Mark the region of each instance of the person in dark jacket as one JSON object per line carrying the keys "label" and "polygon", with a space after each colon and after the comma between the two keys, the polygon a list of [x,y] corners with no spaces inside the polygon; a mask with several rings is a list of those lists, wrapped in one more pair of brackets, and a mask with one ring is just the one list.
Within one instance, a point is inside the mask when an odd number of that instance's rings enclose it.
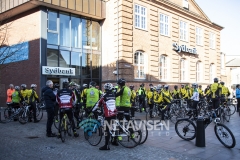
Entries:
{"label": "person in dark jacket", "polygon": [[52,133],[52,130],[51,130],[53,122],[54,116],[55,115],[54,112],[54,108],[56,104],[56,95],[54,93],[52,87],[53,89],[53,82],[50,80],[49,79],[46,83],[46,88],[45,86],[42,90],[42,94],[44,98],[46,106],[47,116],[48,120],[47,118],[46,133],[47,131],[46,136],[49,137],[55,137],[58,136],[54,133]]}

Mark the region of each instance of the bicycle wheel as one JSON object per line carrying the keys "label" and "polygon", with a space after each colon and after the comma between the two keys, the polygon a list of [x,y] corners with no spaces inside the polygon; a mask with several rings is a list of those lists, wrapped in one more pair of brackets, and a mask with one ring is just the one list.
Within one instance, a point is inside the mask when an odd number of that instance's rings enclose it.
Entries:
{"label": "bicycle wheel", "polygon": [[175,130],[179,137],[185,140],[193,140],[196,136],[196,127],[194,123],[190,120],[186,119],[180,119],[182,120],[178,120],[175,125]]}
{"label": "bicycle wheel", "polygon": [[218,123],[218,124],[215,125],[214,130],[215,134],[220,142],[226,147],[229,148],[234,148],[236,144],[236,141],[234,136],[230,129],[223,124]]}
{"label": "bicycle wheel", "polygon": [[59,129],[60,135],[62,142],[65,142],[66,138],[66,136],[68,133],[67,122],[65,118],[63,117],[60,121],[60,128]]}
{"label": "bicycle wheel", "polygon": [[146,120],[149,124],[154,125],[159,124],[161,119],[161,114],[158,110],[153,108],[154,109],[150,109],[146,114]]}
{"label": "bicycle wheel", "polygon": [[53,122],[56,129],[60,128],[59,127],[59,120],[60,118],[58,113],[57,118],[55,115],[54,118],[54,122]]}
{"label": "bicycle wheel", "polygon": [[14,113],[11,109],[7,108],[4,110],[4,115],[5,121],[3,122],[10,122],[11,120],[11,115],[15,114]]}
{"label": "bicycle wheel", "polygon": [[[140,144],[142,136],[141,130],[134,130],[132,131],[130,133],[130,131],[127,133],[123,133],[118,136],[118,141],[123,147],[128,148],[133,148]],[[122,138],[119,138],[120,137]]]}
{"label": "bicycle wheel", "polygon": [[28,122],[29,112],[24,109],[25,110],[20,111],[18,119],[21,124],[26,124]]}
{"label": "bicycle wheel", "polygon": [[226,121],[229,122],[230,120],[230,113],[231,111],[227,108],[225,108],[224,111],[224,116]]}
{"label": "bicycle wheel", "polygon": [[103,127],[100,126],[99,128],[98,124],[94,124],[93,127],[91,127],[84,129],[84,135],[85,139],[89,142],[90,145],[95,146],[96,146],[101,142],[103,134]]}
{"label": "bicycle wheel", "polygon": [[36,108],[36,117],[39,122],[42,118],[43,116],[43,109],[41,108],[37,105]]}
{"label": "bicycle wheel", "polygon": [[145,123],[146,122],[140,119],[135,119],[134,122],[134,127],[137,127],[135,128],[141,130],[142,136],[141,140],[139,144],[141,144],[145,143],[148,137],[148,133],[147,124]]}
{"label": "bicycle wheel", "polygon": [[233,115],[236,111],[236,106],[234,104],[230,104],[226,106],[228,111],[229,112],[227,112],[229,116]]}

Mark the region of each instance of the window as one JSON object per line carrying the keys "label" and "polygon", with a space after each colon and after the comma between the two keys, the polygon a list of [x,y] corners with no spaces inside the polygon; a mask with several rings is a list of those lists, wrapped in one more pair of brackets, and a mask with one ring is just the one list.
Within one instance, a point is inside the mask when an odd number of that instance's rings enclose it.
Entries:
{"label": "window", "polygon": [[181,59],[180,62],[180,79],[181,81],[185,81],[187,80],[186,76],[187,78],[186,68],[187,70],[186,60],[185,59]]}
{"label": "window", "polygon": [[145,77],[145,68],[146,64],[143,62],[145,61],[144,58],[144,54],[142,52],[138,51],[134,54],[134,78],[139,79],[145,79],[146,75]]}
{"label": "window", "polygon": [[81,45],[80,40],[80,36],[81,32],[80,34],[81,26],[80,27],[81,23],[81,19],[77,17],[72,16],[71,19],[71,39],[72,47],[75,48],[80,48],[80,43]]}
{"label": "window", "polygon": [[146,30],[147,29],[146,26],[147,23],[146,22],[147,11],[146,8],[136,4],[135,7],[135,27],[138,28]]}
{"label": "window", "polygon": [[186,22],[180,21],[180,40],[188,41],[187,40],[187,23]]}
{"label": "window", "polygon": [[168,75],[167,74],[168,70],[167,63],[167,57],[165,56],[161,56],[160,59],[160,78],[161,80],[165,80],[169,77],[167,77]]}
{"label": "window", "polygon": [[202,34],[202,30],[203,29],[196,27],[196,44],[198,45],[202,45],[202,40],[203,42],[202,37],[203,37]]}
{"label": "window", "polygon": [[203,71],[202,73],[202,66],[201,62],[197,62],[196,65],[196,82],[200,82],[201,81],[203,76],[202,75]]}
{"label": "window", "polygon": [[57,12],[55,12],[49,11],[48,14],[48,27],[47,42],[49,44],[53,44],[58,45],[58,27],[57,22],[58,16]]}
{"label": "window", "polygon": [[165,14],[160,14],[160,34],[162,35],[169,36],[169,23],[168,16],[164,15]]}
{"label": "window", "polygon": [[212,83],[214,78],[215,78],[215,68],[214,64],[210,64],[209,79],[210,77],[209,82]]}
{"label": "window", "polygon": [[183,8],[189,9],[189,5],[188,0],[183,0]]}
{"label": "window", "polygon": [[214,33],[210,33],[210,36],[209,34],[210,37],[209,36],[210,41],[209,44],[210,42],[210,48],[215,49],[215,34]]}
{"label": "window", "polygon": [[59,15],[60,21],[60,45],[70,47],[70,16],[65,14],[61,14]]}

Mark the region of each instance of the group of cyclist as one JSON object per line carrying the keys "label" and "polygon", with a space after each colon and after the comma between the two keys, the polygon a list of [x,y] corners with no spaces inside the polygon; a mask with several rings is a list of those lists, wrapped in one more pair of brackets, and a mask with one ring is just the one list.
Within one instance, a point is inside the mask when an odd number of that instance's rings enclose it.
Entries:
{"label": "group of cyclist", "polygon": [[[125,113],[131,112],[131,116],[134,116],[136,102],[139,103],[140,112],[146,111],[146,107],[145,102],[151,110],[154,104],[158,103],[162,110],[161,120],[164,121],[164,114],[170,107],[173,99],[185,99],[187,102],[190,108],[196,109],[199,99],[207,97],[207,99],[212,101],[213,108],[215,109],[219,106],[220,102],[225,101],[230,94],[228,88],[224,86],[224,82],[218,83],[218,79],[214,77],[214,83],[210,85],[203,92],[202,86],[195,83],[191,86],[182,84],[180,89],[176,84],[171,92],[167,84],[154,86],[150,84],[147,90],[142,83],[139,89],[134,90],[134,85],[126,86],[126,80],[122,78],[117,81],[117,85],[115,87],[110,83],[105,83],[103,92],[97,88],[97,84],[93,81],[89,83],[89,88],[87,84],[85,84],[81,87],[74,82],[63,82],[63,89],[59,89],[59,84],[55,84],[51,81],[47,81],[47,88],[42,90],[45,103],[49,98],[54,102],[54,98],[57,103],[52,103],[54,115],[57,117],[60,112],[60,122],[66,112],[70,121],[72,121],[72,127],[75,138],[79,136],[75,129],[80,127],[75,125],[73,117],[77,119],[77,125],[81,121],[79,114],[81,108],[84,108],[87,115],[96,110],[96,108],[101,107],[107,121],[116,118],[116,111],[122,111]],[[38,96],[36,92],[37,84],[32,84],[29,90],[25,84],[21,84],[21,90],[19,86],[14,86],[11,84],[7,92],[8,96],[7,102],[11,102],[14,107],[19,107],[21,102],[26,102],[32,106],[34,122],[37,122],[36,115],[36,101],[39,102]],[[105,146],[98,148],[101,150],[109,150],[109,138],[110,140],[109,128],[106,128],[107,135],[105,138]],[[47,134],[50,138],[55,136],[51,131],[52,120],[48,120],[47,129]],[[116,138],[112,139],[112,145],[118,145]],[[47,93],[46,91],[50,91],[51,89],[55,97]],[[130,115],[126,115],[126,120],[130,120]],[[123,119],[123,117],[119,117],[119,121]],[[57,136],[61,136],[59,132]],[[149,116],[152,116],[151,111]],[[46,109],[48,113],[48,108],[46,108]]]}
{"label": "group of cyclist", "polygon": [[[39,98],[36,92],[37,86],[36,84],[31,84],[31,88],[29,89],[27,89],[27,85],[22,83],[21,88],[18,86],[13,87],[15,86],[12,83],[11,85],[10,83],[9,88],[7,91],[7,105],[10,106],[16,110],[19,108],[20,108],[21,104],[25,104],[23,103],[30,105],[30,108],[33,112],[33,117],[31,117],[29,117],[28,121],[31,122],[32,122],[32,118],[33,118],[34,122],[35,123],[39,122],[36,117],[36,102],[40,103],[39,102]],[[10,113],[9,111],[9,115],[10,117]]]}

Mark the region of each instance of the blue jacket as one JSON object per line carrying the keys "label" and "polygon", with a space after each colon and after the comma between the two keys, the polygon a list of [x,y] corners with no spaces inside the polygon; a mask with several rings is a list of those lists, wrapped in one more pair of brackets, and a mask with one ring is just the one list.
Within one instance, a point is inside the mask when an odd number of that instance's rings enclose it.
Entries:
{"label": "blue jacket", "polygon": [[236,98],[240,98],[240,89],[236,88]]}

